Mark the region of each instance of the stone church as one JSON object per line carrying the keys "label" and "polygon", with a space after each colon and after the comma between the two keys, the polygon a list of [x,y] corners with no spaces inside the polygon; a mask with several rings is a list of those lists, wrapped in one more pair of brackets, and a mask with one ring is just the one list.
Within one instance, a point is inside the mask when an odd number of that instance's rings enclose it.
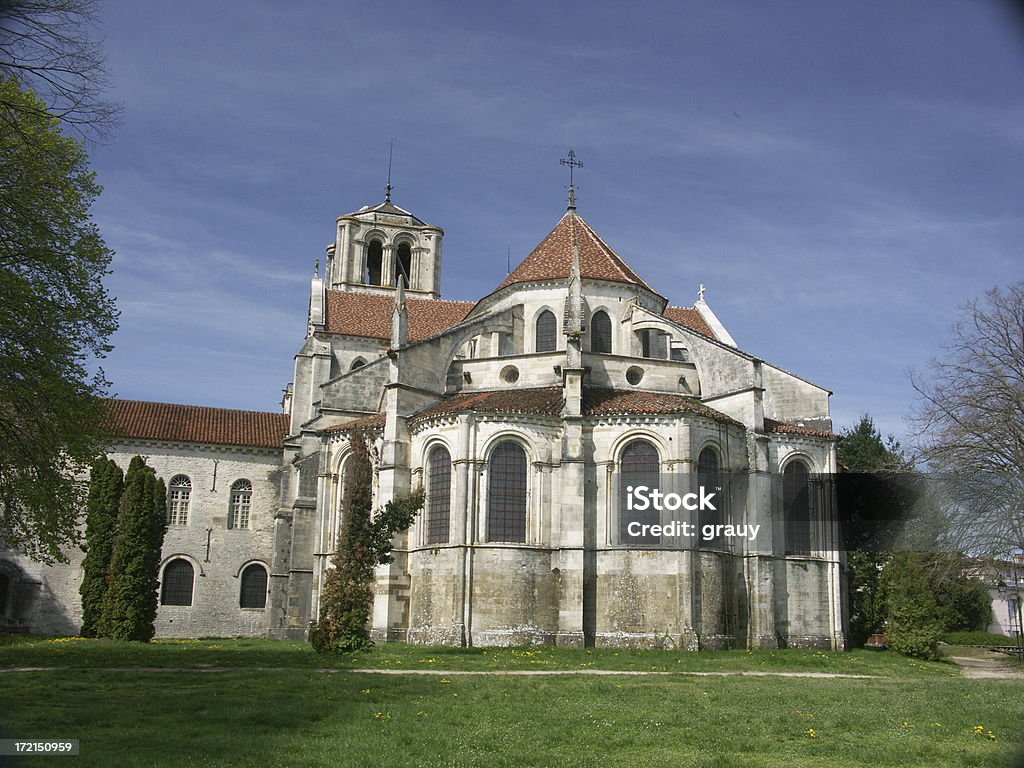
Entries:
{"label": "stone church", "polygon": [[[454,645],[555,645],[698,648],[803,646],[841,649],[844,644],[840,565],[829,492],[816,479],[836,468],[827,390],[740,349],[700,292],[694,306],[676,307],[632,269],[577,212],[571,185],[569,208],[537,246],[492,292],[473,303],[441,298],[443,230],[392,203],[390,184],[384,201],[338,218],[333,242],[312,276],[306,333],[279,413],[111,399],[112,457],[123,467],[141,453],[168,484],[168,523],[159,588],[158,636],[259,636],[302,639],[317,616],[320,589],[339,533],[351,433],[358,428],[372,443],[377,504],[422,484],[428,501],[411,529],[395,541],[395,562],[377,569],[373,621],[375,639]],[[0,628],[74,634],[80,623],[81,552],[75,549],[68,564],[43,566],[11,551],[0,551]],[[643,486],[680,494],[712,487],[717,498],[711,509],[626,513],[629,491]],[[649,526],[670,520],[720,526],[711,537],[668,536]],[[757,527],[757,537],[724,535],[722,525]],[[649,527],[635,534],[630,516]]]}

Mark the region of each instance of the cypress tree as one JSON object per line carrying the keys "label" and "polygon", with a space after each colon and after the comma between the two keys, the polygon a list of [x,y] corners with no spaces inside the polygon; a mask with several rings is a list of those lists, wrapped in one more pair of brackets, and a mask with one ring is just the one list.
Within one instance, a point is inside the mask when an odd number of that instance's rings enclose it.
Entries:
{"label": "cypress tree", "polygon": [[83,563],[83,578],[80,590],[82,605],[82,618],[81,637],[97,637],[102,614],[104,598],[107,588],[107,579],[116,536],[119,505],[124,483],[123,473],[115,462],[102,456],[92,465],[87,506],[85,557]]}
{"label": "cypress tree", "polygon": [[153,636],[157,604],[158,575],[163,539],[166,528],[166,493],[163,481],[157,478],[153,469],[147,466],[140,456],[132,459],[125,481],[118,522],[118,531],[111,562],[108,588],[105,596],[101,629],[104,635],[114,639],[148,642]]}
{"label": "cypress tree", "polygon": [[919,556],[915,553],[901,552],[894,554],[882,573],[881,587],[887,598],[888,610],[886,633],[890,648],[905,655],[928,659],[939,659],[937,643],[941,635],[938,608]]}
{"label": "cypress tree", "polygon": [[349,652],[364,649],[372,645],[369,626],[373,599],[374,566],[392,562],[391,545],[393,536],[408,529],[424,502],[424,492],[419,490],[398,497],[373,514],[372,499],[373,472],[366,440],[362,433],[356,432],[349,438],[352,452],[346,472],[342,517],[343,522],[331,568],[326,573],[322,590],[320,613],[317,625],[310,633],[310,642],[318,652],[336,651]]}

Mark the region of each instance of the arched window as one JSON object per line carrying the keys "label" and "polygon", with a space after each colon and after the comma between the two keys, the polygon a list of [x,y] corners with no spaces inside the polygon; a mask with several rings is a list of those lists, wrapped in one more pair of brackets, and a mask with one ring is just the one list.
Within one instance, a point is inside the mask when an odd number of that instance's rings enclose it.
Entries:
{"label": "arched window", "polygon": [[243,479],[235,481],[231,487],[228,528],[249,529],[252,497],[252,485],[250,481]]}
{"label": "arched window", "polygon": [[610,354],[612,351],[612,325],[608,314],[602,310],[595,312],[591,319],[590,337],[591,343],[591,352]]}
{"label": "arched window", "polygon": [[[620,487],[619,524],[620,544],[626,546],[638,544],[658,544],[660,537],[644,534],[641,526],[660,523],[660,516],[653,504],[649,504],[647,510],[629,509],[628,502],[630,490],[645,486],[649,491],[660,488],[660,458],[656,447],[646,439],[636,439],[629,442],[623,449],[620,455]],[[641,524],[640,535],[630,535],[629,525],[632,521]],[[634,526],[634,533],[638,532]]]}
{"label": "arched window", "polygon": [[194,569],[190,562],[182,558],[178,558],[168,562],[164,568],[161,589],[161,605],[191,606],[193,601]]}
{"label": "arched window", "polygon": [[548,310],[544,310],[538,317],[536,321],[536,338],[535,351],[539,353],[542,352],[556,351],[557,322],[554,314]]}
{"label": "arched window", "polygon": [[382,275],[383,251],[383,245],[381,241],[374,239],[366,246],[366,266],[365,283],[368,285],[381,285]]}
{"label": "arched window", "polygon": [[725,511],[724,507],[725,495],[721,489],[722,485],[719,456],[717,451],[710,446],[705,448],[699,453],[697,470],[699,486],[705,489],[705,494],[715,494],[714,501],[715,510],[707,509],[701,509],[698,513],[700,530],[698,532],[701,547],[714,548],[722,546],[724,541],[720,535],[706,540],[704,533],[704,526],[723,524],[725,520]]}
{"label": "arched window", "polygon": [[411,283],[411,249],[408,243],[404,242],[398,245],[397,250],[396,266],[394,278],[394,284],[397,288],[400,279],[403,279],[406,288],[410,287]]}
{"label": "arched window", "polygon": [[450,453],[444,446],[438,445],[431,449],[428,460],[427,538],[427,544],[447,543],[449,539],[451,498],[451,473],[452,467]]}
{"label": "arched window", "polygon": [[487,535],[488,541],[507,542],[526,542],[527,492],[527,457],[522,447],[515,442],[507,441],[499,444],[491,454],[488,466],[488,492]]}
{"label": "arched window", "polygon": [[783,472],[783,511],[785,522],[785,530],[786,554],[806,555],[811,553],[811,518],[809,473],[806,464],[798,459],[788,463]]}
{"label": "arched window", "polygon": [[241,575],[240,608],[248,608],[263,609],[266,605],[268,578],[267,570],[262,564],[252,563],[244,568]]}
{"label": "arched window", "polygon": [[362,367],[366,365],[366,361],[360,357],[358,357],[354,360],[353,360],[350,366],[350,371],[355,370]]}
{"label": "arched window", "polygon": [[187,476],[177,475],[172,478],[168,487],[168,515],[167,520],[169,525],[187,526],[190,506],[191,482]]}

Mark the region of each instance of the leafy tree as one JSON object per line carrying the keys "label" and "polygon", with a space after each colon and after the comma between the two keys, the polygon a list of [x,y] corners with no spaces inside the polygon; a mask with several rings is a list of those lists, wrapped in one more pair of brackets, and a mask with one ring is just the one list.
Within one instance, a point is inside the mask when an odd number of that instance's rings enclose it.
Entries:
{"label": "leafy tree", "polygon": [[357,431],[350,436],[351,455],[346,468],[344,499],[342,510],[342,526],[331,568],[325,576],[318,624],[310,633],[310,642],[318,652],[340,651],[349,652],[372,646],[369,628],[372,607],[374,567],[392,562],[391,549],[394,536],[409,528],[425,502],[422,489],[397,497],[373,514],[372,495],[373,471],[365,436]]}
{"label": "leafy tree", "polygon": [[993,288],[981,299],[971,300],[961,307],[960,317],[952,329],[952,337],[929,364],[929,375],[912,374],[911,381],[920,398],[912,418],[918,455],[942,482],[943,500],[949,520],[948,538],[956,549],[975,555],[1004,556],[1024,549],[1024,282],[1017,282],[1003,289]]}
{"label": "leafy tree", "polygon": [[166,527],[166,486],[140,456],[132,458],[126,477],[117,526],[118,530],[110,566],[108,587],[104,601],[100,635],[114,639],[148,642],[153,636],[157,605],[158,576],[162,545]]}
{"label": "leafy tree", "polygon": [[108,340],[117,327],[117,310],[102,284],[112,257],[90,218],[90,208],[99,191],[80,142],[60,134],[58,120],[47,113],[45,105],[10,76],[0,75],[0,297],[0,467],[0,529],[6,544],[46,562],[65,559],[60,549],[77,538],[76,522],[84,508],[85,488],[72,479],[101,454],[105,407],[100,399],[107,385],[101,369],[90,374],[90,368],[111,349]]}
{"label": "leafy tree", "polygon": [[[0,78],[14,78],[37,93],[49,106],[49,112],[67,128],[82,136],[106,137],[116,122],[120,107],[102,98],[107,82],[102,44],[90,37],[90,28],[95,26],[97,3],[93,0],[0,0]],[[0,97],[0,123],[9,120],[11,103],[4,92]]]}
{"label": "leafy tree", "polygon": [[889,648],[906,655],[927,659],[935,659],[939,657],[937,646],[941,633],[941,626],[938,619],[938,609],[925,571],[918,556],[913,553],[901,552],[893,555],[882,571],[881,589],[885,596],[888,607],[885,629]]}
{"label": "leafy tree", "polygon": [[987,587],[982,580],[970,575],[971,566],[977,564],[959,553],[937,552],[924,557],[922,561],[937,607],[937,619],[945,632],[968,631],[987,631],[991,618],[991,608],[992,600]]}
{"label": "leafy tree", "polygon": [[96,637],[102,615],[104,599],[107,589],[107,580],[117,532],[118,511],[124,485],[123,473],[115,462],[105,457],[96,461],[92,466],[87,507],[85,557],[83,563],[84,574],[80,589],[82,604],[82,619],[81,636],[86,637]]}

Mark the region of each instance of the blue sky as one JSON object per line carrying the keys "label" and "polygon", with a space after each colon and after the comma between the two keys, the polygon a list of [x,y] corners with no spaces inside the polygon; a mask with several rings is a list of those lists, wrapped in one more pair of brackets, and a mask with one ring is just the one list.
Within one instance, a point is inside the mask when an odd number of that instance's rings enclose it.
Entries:
{"label": "blue sky", "polygon": [[90,148],[103,190],[94,216],[116,255],[109,286],[123,312],[115,350],[103,366],[119,397],[275,410],[304,336],[311,265],[333,238],[336,216],[383,199],[389,140],[394,139],[394,201],[445,230],[442,292],[446,298],[477,300],[503,280],[508,248],[515,266],[564,213],[567,177],[558,161],[571,146],[585,165],[577,175],[579,212],[640,274],[676,304],[691,305],[702,282],[709,302],[742,348],[834,390],[832,410],[837,429],[869,411],[883,430],[901,435],[913,395],[905,370],[922,367],[947,336],[959,303],[1022,277],[1024,233],[1024,27],[1008,5],[980,0],[957,2],[475,3],[105,2],[100,16],[114,98],[124,105],[124,120],[111,143]]}

